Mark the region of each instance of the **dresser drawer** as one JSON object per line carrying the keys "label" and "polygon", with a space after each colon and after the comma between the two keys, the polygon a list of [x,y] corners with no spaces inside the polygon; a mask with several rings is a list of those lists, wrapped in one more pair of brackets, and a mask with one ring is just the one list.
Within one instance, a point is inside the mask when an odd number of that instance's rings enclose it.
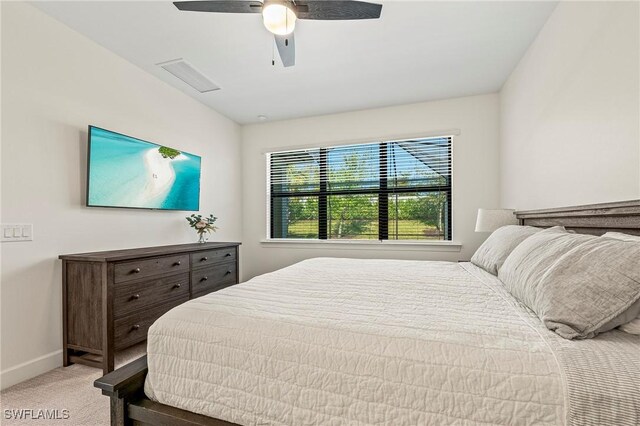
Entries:
{"label": "dresser drawer", "polygon": [[191,273],[191,281],[192,285],[191,289],[192,297],[196,297],[228,286],[237,283],[237,272],[235,263],[227,263],[197,270]]}
{"label": "dresser drawer", "polygon": [[137,281],[121,283],[115,287],[114,304],[114,317],[119,318],[137,311],[165,301],[179,297],[188,297],[189,293],[189,272],[162,278],[157,278],[142,282]]}
{"label": "dresser drawer", "polygon": [[127,262],[115,263],[114,280],[115,283],[123,282],[158,275],[164,275],[171,273],[185,271],[189,271],[189,257],[186,255],[178,255],[150,258]]}
{"label": "dresser drawer", "polygon": [[146,339],[149,327],[162,315],[174,307],[186,302],[189,298],[185,296],[149,310],[142,310],[130,315],[114,320],[114,340],[116,349],[123,349]]}
{"label": "dresser drawer", "polygon": [[229,282],[227,283],[219,284],[216,286],[209,288],[204,288],[196,292],[191,295],[191,299],[195,299],[206,295],[211,293],[216,292],[225,288],[232,286],[236,284],[235,282]]}
{"label": "dresser drawer", "polygon": [[236,262],[236,247],[228,247],[230,248],[217,249],[199,252],[191,254],[191,262],[193,268],[200,268],[224,262]]}

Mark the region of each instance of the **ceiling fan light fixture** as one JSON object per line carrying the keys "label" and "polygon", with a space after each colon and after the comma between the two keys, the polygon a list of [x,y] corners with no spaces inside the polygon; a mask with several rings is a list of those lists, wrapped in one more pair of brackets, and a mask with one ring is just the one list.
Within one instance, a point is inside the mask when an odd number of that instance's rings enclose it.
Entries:
{"label": "ceiling fan light fixture", "polygon": [[297,19],[295,12],[284,4],[277,3],[266,4],[262,11],[263,17],[263,23],[267,30],[276,35],[286,35],[290,34],[294,31],[296,19]]}

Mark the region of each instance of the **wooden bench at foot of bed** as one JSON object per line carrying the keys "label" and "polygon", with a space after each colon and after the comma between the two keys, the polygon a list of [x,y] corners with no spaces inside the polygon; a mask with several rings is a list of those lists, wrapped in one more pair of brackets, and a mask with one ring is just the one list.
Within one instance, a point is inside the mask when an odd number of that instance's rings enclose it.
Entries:
{"label": "wooden bench at foot of bed", "polygon": [[110,397],[110,413],[112,426],[136,425],[173,426],[238,426],[232,423],[172,407],[152,401],[144,395],[144,384],[148,369],[146,355],[96,380],[93,385],[102,390],[102,394]]}

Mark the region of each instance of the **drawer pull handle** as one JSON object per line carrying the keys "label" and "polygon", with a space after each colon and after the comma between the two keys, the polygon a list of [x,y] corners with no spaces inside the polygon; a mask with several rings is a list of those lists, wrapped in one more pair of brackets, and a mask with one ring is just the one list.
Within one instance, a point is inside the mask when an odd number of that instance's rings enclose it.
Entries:
{"label": "drawer pull handle", "polygon": [[227,253],[226,252],[225,257],[230,257],[231,255],[231,253]]}
{"label": "drawer pull handle", "polygon": [[138,330],[140,329],[140,325],[138,324],[136,324],[132,326],[132,331]]}
{"label": "drawer pull handle", "polygon": [[181,288],[181,284],[179,283],[178,283],[174,285],[174,288]]}
{"label": "drawer pull handle", "polygon": [[207,261],[208,259],[208,257],[206,256],[202,258],[201,257],[201,261]]}
{"label": "drawer pull handle", "polygon": [[179,266],[181,265],[181,261],[179,260],[173,264],[175,265],[173,266]]}
{"label": "drawer pull handle", "polygon": [[232,273],[232,271],[231,270],[227,270],[225,275],[228,275]]}
{"label": "drawer pull handle", "polygon": [[140,268],[136,268],[132,270],[132,273],[140,273],[141,271],[141,269]]}
{"label": "drawer pull handle", "polygon": [[140,295],[138,294],[134,294],[132,297],[132,299],[136,300],[140,298]]}
{"label": "drawer pull handle", "polygon": [[205,276],[201,278],[201,281],[206,281],[209,279],[207,278],[209,277]]}

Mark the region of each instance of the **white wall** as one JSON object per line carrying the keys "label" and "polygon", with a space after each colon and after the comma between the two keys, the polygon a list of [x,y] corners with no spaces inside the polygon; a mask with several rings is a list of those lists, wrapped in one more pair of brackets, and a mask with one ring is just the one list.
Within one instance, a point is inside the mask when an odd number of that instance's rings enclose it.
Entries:
{"label": "white wall", "polygon": [[524,209],[614,201],[640,198],[640,35],[639,30],[640,2],[562,2],[558,6],[501,91],[501,201],[503,205]]}
{"label": "white wall", "polygon": [[[451,260],[468,259],[486,236],[474,233],[475,220],[478,207],[498,207],[499,195],[498,95],[493,94],[432,102],[253,125],[243,127],[242,156],[243,160],[244,262],[244,279],[283,267],[304,259],[319,256]],[[266,236],[266,167],[264,153],[291,147],[329,145],[351,141],[373,141],[388,137],[413,137],[435,135],[457,128],[461,134],[454,139],[453,152],[453,240],[462,243],[462,250],[435,247],[356,245],[323,243],[296,245],[281,243],[260,243]]]}
{"label": "white wall", "polygon": [[190,242],[196,242],[195,234],[189,230],[184,219],[186,212],[142,211],[83,207],[86,172],[86,127],[93,124],[202,155],[201,209],[218,215],[220,228],[215,240],[239,240],[241,236],[240,160],[240,128],[236,124],[24,3],[2,2],[2,223],[34,223],[34,242],[2,243],[1,322],[1,363],[3,387],[61,365],[61,265],[56,256],[66,253]]}

